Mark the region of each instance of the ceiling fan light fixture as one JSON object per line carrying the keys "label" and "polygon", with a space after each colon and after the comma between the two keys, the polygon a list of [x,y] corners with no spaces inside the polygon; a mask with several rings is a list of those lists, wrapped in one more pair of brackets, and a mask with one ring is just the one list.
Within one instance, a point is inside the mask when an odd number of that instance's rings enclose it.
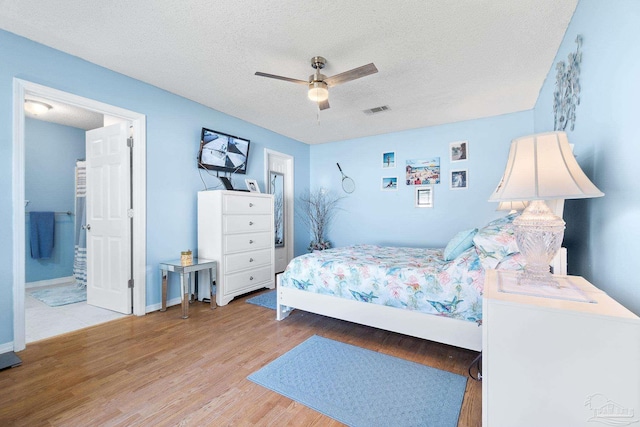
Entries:
{"label": "ceiling fan light fixture", "polygon": [[32,100],[26,99],[24,106],[26,112],[36,115],[43,114],[47,112],[54,107],[43,102]]}
{"label": "ceiling fan light fixture", "polygon": [[328,100],[328,93],[327,84],[321,81],[315,81],[310,83],[309,84],[309,88],[308,95],[309,99],[315,102],[322,102]]}

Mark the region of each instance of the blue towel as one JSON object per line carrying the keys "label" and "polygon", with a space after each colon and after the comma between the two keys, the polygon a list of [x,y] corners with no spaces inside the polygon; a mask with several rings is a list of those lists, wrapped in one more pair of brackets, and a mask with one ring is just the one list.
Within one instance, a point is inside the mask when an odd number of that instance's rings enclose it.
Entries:
{"label": "blue towel", "polygon": [[46,259],[51,258],[53,250],[54,242],[55,212],[30,212],[30,235],[31,257],[34,259]]}

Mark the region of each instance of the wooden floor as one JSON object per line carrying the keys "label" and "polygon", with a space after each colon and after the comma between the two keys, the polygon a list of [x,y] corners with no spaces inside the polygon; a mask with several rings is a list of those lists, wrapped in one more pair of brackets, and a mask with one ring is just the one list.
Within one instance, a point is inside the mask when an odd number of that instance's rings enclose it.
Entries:
{"label": "wooden floor", "polygon": [[[0,371],[0,426],[202,426],[249,425],[272,426],[341,426],[338,422],[246,379],[250,374],[315,334],[463,375],[478,353],[299,311],[281,322],[275,321],[275,311],[246,303],[244,296],[212,311],[207,304],[196,302],[190,307],[190,319],[181,319],[179,306],[170,307],[166,312],[154,312],[142,317],[133,316],[30,344],[19,355],[23,361],[22,366]],[[458,426],[479,426],[481,422],[481,384],[469,378]]]}

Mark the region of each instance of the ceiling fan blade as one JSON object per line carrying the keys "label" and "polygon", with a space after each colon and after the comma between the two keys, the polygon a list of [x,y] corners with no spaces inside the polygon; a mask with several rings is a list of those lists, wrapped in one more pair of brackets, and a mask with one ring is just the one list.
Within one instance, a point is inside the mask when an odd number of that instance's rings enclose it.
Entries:
{"label": "ceiling fan blade", "polygon": [[319,107],[320,110],[324,110],[330,108],[329,102],[328,99],[323,101],[322,101],[318,103]]}
{"label": "ceiling fan blade", "polygon": [[378,71],[374,64],[372,63],[329,77],[323,81],[329,86],[334,86],[340,84],[363,77],[372,74],[377,73]]}
{"label": "ceiling fan blade", "polygon": [[307,81],[296,79],[281,76],[260,72],[256,72],[255,75],[270,78],[277,79],[294,83],[302,84],[307,85],[310,83]]}

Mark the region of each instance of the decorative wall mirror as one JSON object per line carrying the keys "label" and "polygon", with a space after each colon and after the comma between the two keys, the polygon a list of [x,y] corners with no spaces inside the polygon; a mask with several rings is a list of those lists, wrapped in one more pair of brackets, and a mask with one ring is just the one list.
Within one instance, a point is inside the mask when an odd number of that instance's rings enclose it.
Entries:
{"label": "decorative wall mirror", "polygon": [[274,243],[275,247],[285,247],[284,240],[284,175],[278,172],[270,171],[269,174],[269,187],[268,192],[274,196],[274,231],[275,239]]}

